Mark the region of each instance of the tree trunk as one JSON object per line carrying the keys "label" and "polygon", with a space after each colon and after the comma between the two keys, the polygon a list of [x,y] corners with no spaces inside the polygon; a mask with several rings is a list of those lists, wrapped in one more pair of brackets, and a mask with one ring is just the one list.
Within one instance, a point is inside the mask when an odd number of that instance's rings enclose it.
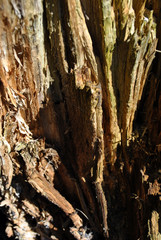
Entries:
{"label": "tree trunk", "polygon": [[161,141],[161,96],[160,92],[161,46],[160,36],[161,22],[161,2],[156,0],[98,0],[60,0],[27,0],[0,0],[0,113],[1,117],[0,130],[0,190],[1,239],[76,239],[117,239],[121,240],[130,239],[145,239],[156,240],[161,239],[160,226],[161,174],[160,163]]}

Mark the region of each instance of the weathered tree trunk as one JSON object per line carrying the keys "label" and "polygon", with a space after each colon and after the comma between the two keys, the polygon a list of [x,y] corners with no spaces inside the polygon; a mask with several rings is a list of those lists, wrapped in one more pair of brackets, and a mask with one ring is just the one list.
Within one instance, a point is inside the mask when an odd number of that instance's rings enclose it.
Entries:
{"label": "weathered tree trunk", "polygon": [[161,96],[160,92],[161,46],[160,36],[161,22],[161,2],[156,0],[93,0],[89,1],[83,0],[0,0],[0,114],[1,118],[0,129],[0,164],[1,176],[0,180],[1,214],[1,239],[16,238],[25,240],[40,239],[147,239],[156,240],[161,239],[160,227],[161,173],[160,159],[161,145]]}

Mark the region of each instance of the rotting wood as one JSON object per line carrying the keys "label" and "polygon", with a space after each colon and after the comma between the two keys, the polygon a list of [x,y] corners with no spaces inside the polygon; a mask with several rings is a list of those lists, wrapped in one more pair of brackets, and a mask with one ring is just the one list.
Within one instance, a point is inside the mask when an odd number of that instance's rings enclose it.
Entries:
{"label": "rotting wood", "polygon": [[7,141],[3,138],[1,138],[0,141],[0,169],[1,175],[2,175],[4,179],[2,181],[3,184],[5,189],[9,189],[10,186],[12,181],[13,173],[13,166],[11,158],[9,155],[11,148],[10,150],[10,146]]}
{"label": "rotting wood", "polygon": [[[0,129],[1,139],[0,164],[1,176],[0,180],[1,200],[0,205],[3,209],[8,219],[6,231],[8,237],[16,237],[21,239],[50,238],[70,239],[69,231],[77,239],[126,239],[146,239],[148,232],[150,240],[160,236],[158,227],[160,206],[156,197],[160,197],[159,148],[161,139],[160,126],[160,66],[161,58],[159,52],[155,49],[161,49],[160,36],[160,15],[161,5],[159,1],[103,0],[96,1],[72,0],[19,1],[15,0],[3,0],[0,4],[0,16],[1,20],[0,29],[0,112],[1,122]],[[77,206],[87,217],[85,217],[75,210]],[[155,66],[151,68],[155,56]],[[28,149],[32,144],[33,150]],[[156,209],[154,213],[153,201]],[[38,142],[40,147],[35,147]]]}
{"label": "rotting wood", "polygon": [[[60,42],[59,49],[55,49],[56,53],[58,51],[59,57],[56,66],[62,77],[62,86],[64,86],[63,92],[66,103],[68,115],[71,123],[71,127],[73,142],[76,153],[76,160],[78,167],[77,171],[73,165],[73,170],[78,172],[78,178],[84,193],[91,207],[93,214],[96,212],[96,203],[87,182],[91,177],[89,172],[87,170],[87,166],[90,172],[89,166],[94,169],[94,179],[96,190],[96,194],[99,205],[101,202],[100,213],[102,216],[103,227],[105,233],[108,237],[107,216],[107,204],[102,187],[103,175],[104,147],[103,137],[102,103],[101,71],[98,67],[97,60],[93,53],[92,42],[86,25],[84,16],[81,8],[80,1],[65,1],[64,3],[66,7],[64,13],[69,17],[63,22],[64,20],[58,12],[61,8],[61,4],[58,4],[56,0],[53,6],[49,1],[46,1],[49,33],[50,34],[50,38],[53,42],[53,37],[55,44],[58,40]],[[71,49],[71,59],[68,59],[68,55],[65,55],[65,49],[67,43]],[[50,12],[54,5],[58,10],[56,16],[51,16]],[[85,109],[86,95],[89,94],[88,103],[89,107]],[[62,34],[63,30],[63,24],[66,26],[66,31],[65,35]],[[93,216],[95,220],[95,225],[98,225],[97,216]],[[86,145],[86,138],[90,143],[90,149]],[[77,115],[73,111],[73,104],[76,109]],[[53,36],[52,35],[53,29],[57,34]],[[58,25],[55,25],[55,22],[62,22]],[[76,99],[78,94],[80,94],[80,99]],[[80,126],[80,117],[82,120],[82,126]],[[50,25],[52,21],[54,25]],[[81,180],[85,178],[85,182]],[[70,61],[73,57],[73,62]],[[67,71],[70,71],[69,75]],[[100,150],[101,154],[98,153]]]}
{"label": "rotting wood", "polygon": [[[21,147],[17,146],[24,161],[26,166],[26,173],[28,180],[28,181],[36,191],[40,193],[44,196],[50,201],[62,209],[65,213],[72,220],[74,225],[77,229],[77,231],[81,231],[82,226],[83,228],[83,224],[82,220],[69,202],[45,179],[45,177],[40,174],[36,169],[37,161],[41,161],[39,158],[39,154],[38,149],[39,151],[38,142],[36,141],[32,141],[27,144],[25,148],[21,149],[19,148]],[[56,153],[53,159],[53,160],[53,161],[57,159]],[[76,239],[81,239],[81,234],[80,237]],[[55,163],[56,165],[56,160]]]}

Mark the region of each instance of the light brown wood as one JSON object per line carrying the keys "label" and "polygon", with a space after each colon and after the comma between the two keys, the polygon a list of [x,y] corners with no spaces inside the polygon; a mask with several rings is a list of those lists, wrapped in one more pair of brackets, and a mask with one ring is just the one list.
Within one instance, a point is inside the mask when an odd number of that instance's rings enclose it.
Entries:
{"label": "light brown wood", "polygon": [[27,0],[0,0],[0,7],[0,165],[1,175],[0,179],[1,201],[0,205],[7,219],[5,228],[7,236],[24,240],[40,238],[53,239],[159,239],[160,192],[160,174],[161,116],[160,75],[161,63],[160,18],[161,2],[154,0],[141,1],[131,0],[88,0],[47,0],[43,1]]}

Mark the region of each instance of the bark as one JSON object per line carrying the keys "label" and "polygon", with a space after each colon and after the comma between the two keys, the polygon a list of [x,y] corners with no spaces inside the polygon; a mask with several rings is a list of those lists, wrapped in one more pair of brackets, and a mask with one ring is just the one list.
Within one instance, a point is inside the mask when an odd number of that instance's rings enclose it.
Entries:
{"label": "bark", "polygon": [[2,229],[2,238],[37,239],[160,239],[160,202],[161,196],[160,185],[161,119],[160,69],[161,65],[160,19],[161,3],[155,0],[122,0],[101,0],[97,1],[73,0],[44,0],[39,1],[33,0],[0,0],[0,114],[1,118],[0,129],[0,177],[1,218],[5,218]]}

